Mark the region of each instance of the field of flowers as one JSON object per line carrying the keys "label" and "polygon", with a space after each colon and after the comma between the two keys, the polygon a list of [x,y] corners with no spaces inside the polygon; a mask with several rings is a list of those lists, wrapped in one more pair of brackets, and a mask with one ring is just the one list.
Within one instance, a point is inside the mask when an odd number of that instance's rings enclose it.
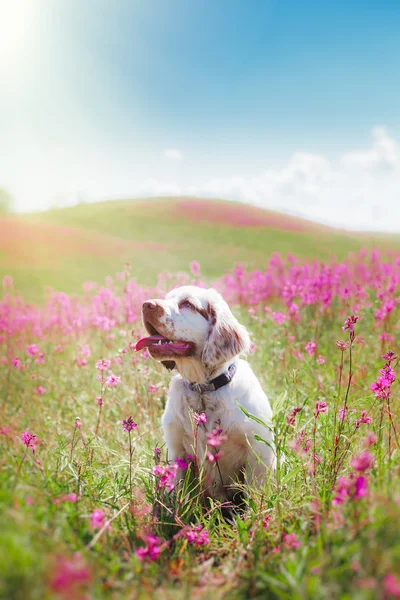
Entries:
{"label": "field of flowers", "polygon": [[[191,274],[161,275],[155,290],[139,286],[128,264],[103,286],[87,281],[77,296],[46,290],[46,303],[39,307],[20,298],[10,276],[4,277],[0,316],[0,596],[8,600],[101,598],[124,599],[244,598],[317,599],[400,599],[400,422],[398,372],[400,341],[400,255],[380,255],[378,251],[362,251],[341,262],[306,262],[273,254],[265,270],[249,271],[241,264],[215,282],[202,281],[198,263],[191,263]],[[223,518],[220,507],[202,502],[201,481],[192,477],[193,465],[184,462],[186,478],[178,488],[173,486],[174,465],[167,465],[160,422],[171,376],[145,353],[135,353],[134,347],[142,332],[140,309],[144,300],[187,282],[217,287],[252,334],[251,363],[273,405],[277,468],[269,473],[263,490],[247,487],[246,509],[229,520]]]}

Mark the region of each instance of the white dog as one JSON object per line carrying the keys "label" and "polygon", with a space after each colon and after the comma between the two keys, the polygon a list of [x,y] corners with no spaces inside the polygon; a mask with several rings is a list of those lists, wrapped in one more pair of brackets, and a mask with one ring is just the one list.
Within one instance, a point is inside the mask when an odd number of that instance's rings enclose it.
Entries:
{"label": "white dog", "polygon": [[[198,464],[204,464],[207,495],[222,500],[231,500],[235,492],[235,483],[243,481],[243,473],[246,472],[247,480],[262,484],[268,467],[274,463],[273,436],[270,429],[245,416],[238,404],[267,424],[271,424],[272,411],[269,402],[249,364],[238,357],[249,350],[250,338],[245,328],[239,324],[220,294],[213,289],[185,286],[173,290],[163,299],[156,299],[145,302],[142,309],[143,323],[150,337],[141,339],[136,346],[137,351],[147,346],[152,357],[160,361],[169,369],[176,368],[179,373],[171,381],[167,403],[162,423],[170,461],[196,453]],[[267,441],[269,445],[255,439],[254,433]],[[200,425],[196,424],[197,415],[202,414]]]}

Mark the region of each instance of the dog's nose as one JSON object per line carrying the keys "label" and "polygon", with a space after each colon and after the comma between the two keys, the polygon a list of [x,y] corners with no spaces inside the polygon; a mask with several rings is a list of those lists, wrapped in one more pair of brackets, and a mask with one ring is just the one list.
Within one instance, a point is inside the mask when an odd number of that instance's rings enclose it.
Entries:
{"label": "dog's nose", "polygon": [[143,303],[142,309],[143,311],[152,310],[156,308],[157,308],[157,304],[153,301],[150,300]]}

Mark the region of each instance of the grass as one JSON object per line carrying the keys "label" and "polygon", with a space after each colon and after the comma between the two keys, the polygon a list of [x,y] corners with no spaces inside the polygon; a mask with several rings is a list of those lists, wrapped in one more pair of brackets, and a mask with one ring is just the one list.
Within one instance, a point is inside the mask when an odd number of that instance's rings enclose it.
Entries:
{"label": "grass", "polygon": [[203,274],[211,280],[220,276],[237,262],[247,263],[254,268],[263,268],[275,251],[285,255],[291,252],[302,258],[327,260],[333,255],[340,259],[363,247],[400,248],[400,236],[361,235],[328,228],[299,219],[234,203],[204,200],[184,200],[177,198],[106,202],[52,210],[44,213],[0,218],[2,233],[0,240],[0,276],[12,275],[21,293],[34,301],[43,301],[44,286],[51,286],[60,291],[76,294],[85,280],[92,280],[102,283],[107,275],[121,269],[124,263],[129,261],[139,282],[153,286],[159,272],[187,271],[190,260],[200,260]]}
{"label": "grass", "polygon": [[[252,333],[255,347],[249,359],[273,405],[275,438],[278,457],[277,469],[268,473],[264,489],[247,486],[246,510],[226,523],[218,506],[202,503],[199,480],[188,469],[185,481],[171,491],[161,486],[152,470],[156,463],[165,468],[166,453],[160,426],[170,375],[146,355],[136,355],[129,344],[140,336],[139,307],[148,290],[116,279],[112,287],[85,293],[87,298],[50,298],[42,310],[21,304],[6,280],[5,301],[1,306],[0,507],[1,513],[0,596],[9,600],[62,598],[159,599],[213,598],[330,599],[387,599],[400,597],[399,389],[394,380],[389,398],[381,399],[370,389],[384,363],[384,351],[399,349],[398,307],[395,300],[399,268],[376,258],[364,260],[370,283],[360,280],[359,258],[338,291],[335,281],[301,271],[296,280],[301,284],[288,307],[285,289],[287,267],[271,268],[277,291],[264,293],[250,309],[260,276],[255,273],[227,285],[226,295],[243,299],[234,312]],[[341,327],[353,309],[359,316],[354,339]],[[27,430],[38,438],[26,447],[20,436]],[[112,362],[106,372],[95,369],[98,358]],[[121,423],[131,415],[137,427],[127,432]],[[104,383],[111,371],[121,380],[111,387]],[[351,343],[342,352],[336,345],[337,338]],[[335,290],[330,304],[326,304],[326,289]],[[361,468],[354,460],[364,456],[368,463]],[[122,235],[128,235],[129,224],[125,221]],[[380,317],[376,309],[390,311]],[[398,359],[390,363],[398,371]],[[199,540],[200,529],[207,536]],[[300,308],[297,317],[293,302]]]}

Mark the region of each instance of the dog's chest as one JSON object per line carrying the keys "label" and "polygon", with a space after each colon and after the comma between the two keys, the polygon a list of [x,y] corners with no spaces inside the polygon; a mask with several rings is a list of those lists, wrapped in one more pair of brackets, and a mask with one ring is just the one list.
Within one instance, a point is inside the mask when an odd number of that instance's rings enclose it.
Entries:
{"label": "dog's chest", "polygon": [[[206,434],[211,432],[215,429],[226,429],[228,419],[227,418],[229,412],[216,393],[201,394],[196,392],[190,392],[184,395],[182,405],[182,411],[180,416],[187,434],[192,434],[194,427],[197,431],[198,438],[206,438]],[[201,422],[196,426],[196,419],[197,415],[201,416]],[[203,420],[205,414],[205,421]]]}

